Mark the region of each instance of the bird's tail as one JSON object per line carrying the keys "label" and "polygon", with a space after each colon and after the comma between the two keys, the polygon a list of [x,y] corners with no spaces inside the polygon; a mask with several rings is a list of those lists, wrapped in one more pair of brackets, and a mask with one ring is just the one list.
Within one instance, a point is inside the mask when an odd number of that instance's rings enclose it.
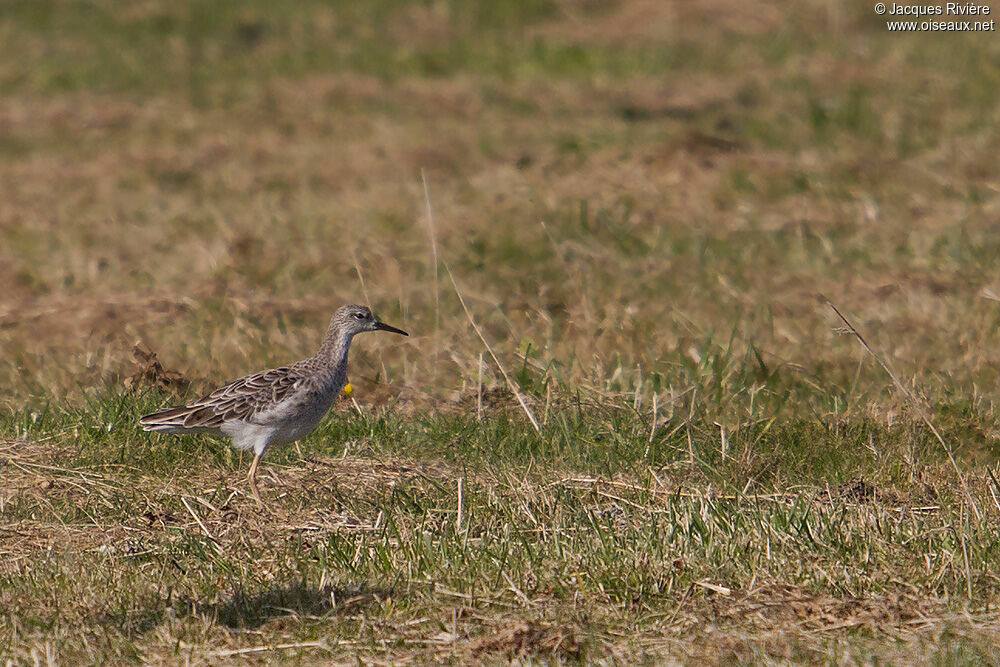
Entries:
{"label": "bird's tail", "polygon": [[176,406],[142,416],[139,420],[139,423],[145,431],[168,433],[188,432],[201,429],[202,424],[197,424],[196,420],[192,420],[193,414],[198,410],[200,406],[188,406]]}

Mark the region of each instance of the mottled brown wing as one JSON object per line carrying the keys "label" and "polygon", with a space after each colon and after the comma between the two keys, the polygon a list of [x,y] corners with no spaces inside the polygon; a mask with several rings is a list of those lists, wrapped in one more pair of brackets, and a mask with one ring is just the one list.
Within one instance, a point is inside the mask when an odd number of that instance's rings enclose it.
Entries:
{"label": "mottled brown wing", "polygon": [[222,422],[234,419],[253,421],[258,414],[267,410],[287,397],[302,378],[296,374],[292,373],[288,367],[284,367],[266,371],[241,378],[213,392],[207,396],[193,403],[190,407],[201,406],[185,418],[185,427],[198,426],[219,426]]}
{"label": "mottled brown wing", "polygon": [[207,429],[218,428],[227,421],[234,420],[255,421],[258,414],[265,412],[288,396],[303,378],[301,374],[293,371],[291,367],[282,367],[250,375],[236,380],[189,404],[168,409],[143,417],[139,422],[145,426],[155,426],[185,429]]}

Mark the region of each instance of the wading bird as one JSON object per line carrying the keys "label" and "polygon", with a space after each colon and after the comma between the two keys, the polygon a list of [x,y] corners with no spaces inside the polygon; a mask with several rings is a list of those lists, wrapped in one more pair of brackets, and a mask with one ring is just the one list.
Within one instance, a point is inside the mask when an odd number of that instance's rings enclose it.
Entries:
{"label": "wading bird", "polygon": [[247,479],[254,498],[263,505],[255,480],[258,463],[268,446],[291,443],[310,433],[329,409],[346,382],[348,354],[352,338],[359,333],[383,330],[407,336],[407,332],[380,322],[366,306],[345,305],[334,313],[321,346],[313,356],[286,366],[251,374],[231,382],[201,398],[184,405],[168,408],[142,417],[139,421],[144,430],[166,433],[182,433],[205,432],[228,436],[237,448],[255,452]]}

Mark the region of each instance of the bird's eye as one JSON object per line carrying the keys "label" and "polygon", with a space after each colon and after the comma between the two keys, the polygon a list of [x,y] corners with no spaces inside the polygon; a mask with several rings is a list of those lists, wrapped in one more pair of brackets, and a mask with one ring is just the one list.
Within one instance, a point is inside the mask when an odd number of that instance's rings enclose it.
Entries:
{"label": "bird's eye", "polygon": [[360,320],[363,319],[365,319],[365,315],[363,313],[359,312],[357,312],[356,314],[355,312],[355,317]]}

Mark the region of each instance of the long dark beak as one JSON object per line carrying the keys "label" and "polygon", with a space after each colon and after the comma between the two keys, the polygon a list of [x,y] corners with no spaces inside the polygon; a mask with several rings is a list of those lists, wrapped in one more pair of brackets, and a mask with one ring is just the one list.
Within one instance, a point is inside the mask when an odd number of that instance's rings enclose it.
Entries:
{"label": "long dark beak", "polygon": [[404,336],[408,336],[407,332],[392,326],[386,324],[381,322],[375,322],[375,330],[382,330],[400,334]]}

